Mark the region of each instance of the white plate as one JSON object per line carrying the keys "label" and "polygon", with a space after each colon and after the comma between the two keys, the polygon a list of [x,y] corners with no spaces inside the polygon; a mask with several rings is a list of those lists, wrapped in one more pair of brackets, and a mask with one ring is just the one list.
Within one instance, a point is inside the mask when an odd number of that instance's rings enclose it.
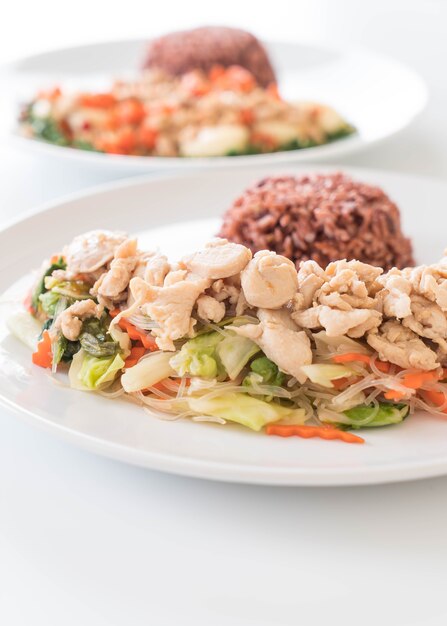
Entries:
{"label": "white plate", "polygon": [[[367,444],[360,446],[318,440],[282,439],[259,434],[234,426],[220,426],[187,421],[165,422],[147,414],[141,408],[121,400],[109,400],[97,395],[55,385],[46,372],[32,365],[29,351],[6,332],[4,321],[11,307],[4,303],[0,308],[0,400],[31,422],[92,451],[131,463],[176,473],[207,478],[255,483],[298,485],[332,485],[388,482],[447,473],[447,421],[421,414],[412,417],[399,426],[365,431]],[[145,246],[158,246],[174,257],[194,248],[216,232],[222,211],[246,185],[270,172],[265,168],[182,177],[139,180],[106,186],[88,194],[78,195],[24,219],[0,232],[0,291],[10,290],[5,297],[22,290],[29,272],[76,234],[92,228],[124,229],[139,234]],[[370,171],[349,170],[356,179],[378,183],[397,201],[403,212],[404,229],[414,240],[418,262],[431,262],[440,257],[447,241],[444,229],[447,187],[444,183]]]}
{"label": "white plate", "polygon": [[358,128],[358,134],[324,146],[274,154],[233,157],[188,159],[107,155],[51,145],[43,142],[21,138],[16,133],[16,120],[19,103],[30,99],[37,89],[59,83],[72,87],[96,88],[109,84],[111,77],[132,75],[141,65],[146,45],[144,39],[96,44],[59,50],[26,58],[8,67],[3,73],[3,80],[8,80],[8,88],[3,91],[11,96],[5,104],[8,131],[18,145],[25,149],[97,166],[130,172],[197,168],[228,167],[320,160],[360,150],[395,134],[407,126],[423,109],[427,101],[427,90],[421,78],[411,70],[394,60],[357,48],[326,48],[316,45],[269,43],[268,48],[277,69],[281,88],[285,96],[291,99],[316,100],[333,106]]}

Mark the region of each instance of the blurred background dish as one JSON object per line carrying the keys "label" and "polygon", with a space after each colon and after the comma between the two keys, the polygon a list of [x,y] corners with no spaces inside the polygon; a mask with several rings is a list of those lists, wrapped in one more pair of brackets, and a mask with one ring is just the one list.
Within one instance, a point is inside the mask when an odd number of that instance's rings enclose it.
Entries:
{"label": "blurred background dish", "polygon": [[38,151],[42,154],[77,161],[86,165],[126,173],[173,168],[179,169],[221,167],[232,167],[249,164],[281,163],[308,160],[318,160],[363,149],[396,133],[406,127],[423,108],[427,99],[427,91],[423,82],[415,73],[399,63],[371,52],[347,48],[326,48],[316,45],[266,43],[266,48],[277,73],[281,93],[290,101],[302,99],[326,103],[337,111],[357,129],[357,133],[342,140],[319,146],[290,151],[232,157],[197,157],[193,159],[112,155],[71,149],[26,139],[18,136],[15,120],[18,105],[30,99],[36,90],[60,84],[71,90],[96,90],[107,87],[114,76],[132,79],[147,55],[147,41],[135,40],[84,46],[33,56],[10,65],[1,75],[9,81],[7,112],[4,121],[16,143],[26,150]]}

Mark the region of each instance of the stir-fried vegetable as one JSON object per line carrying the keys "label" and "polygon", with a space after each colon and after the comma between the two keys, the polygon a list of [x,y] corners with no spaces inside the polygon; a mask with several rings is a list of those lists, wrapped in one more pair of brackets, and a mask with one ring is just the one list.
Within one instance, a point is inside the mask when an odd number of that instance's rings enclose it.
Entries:
{"label": "stir-fried vegetable", "polygon": [[379,403],[377,406],[373,404],[365,406],[358,406],[348,410],[344,411],[344,415],[348,417],[350,421],[349,426],[354,429],[366,427],[380,427],[399,423],[408,415],[409,407],[404,404],[399,404]]}
{"label": "stir-fried vegetable", "polygon": [[123,368],[124,364],[122,357],[118,354],[108,357],[95,357],[88,354],[82,348],[73,358],[69,373],[70,382],[72,387],[84,390],[97,390],[112,382]]}
{"label": "stir-fried vegetable", "polygon": [[[204,415],[216,417],[238,423],[251,429],[257,431],[261,430],[265,425],[293,415],[296,409],[282,406],[273,402],[266,402],[243,393],[227,393],[219,396],[197,398],[191,397],[186,399],[190,409],[200,415]],[[302,418],[302,412],[298,410],[300,418]]]}

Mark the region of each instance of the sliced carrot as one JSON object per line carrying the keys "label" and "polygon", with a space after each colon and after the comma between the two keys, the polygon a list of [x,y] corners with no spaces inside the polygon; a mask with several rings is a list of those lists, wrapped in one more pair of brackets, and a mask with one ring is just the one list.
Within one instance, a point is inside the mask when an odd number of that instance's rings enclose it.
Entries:
{"label": "sliced carrot", "polygon": [[145,109],[143,104],[141,101],[134,99],[119,101],[114,109],[114,114],[117,124],[121,125],[132,124],[136,125],[141,123],[145,116]]}
{"label": "sliced carrot", "polygon": [[[436,407],[440,407],[445,404],[447,400],[447,395],[442,392],[437,391],[433,390],[420,390],[420,394],[424,399],[429,401],[433,403]],[[442,412],[447,414],[447,408],[443,408]]]}
{"label": "sliced carrot", "polygon": [[253,90],[256,86],[256,81],[253,75],[247,69],[237,65],[234,65],[227,68],[223,74],[214,81],[214,84],[223,89],[239,91],[247,93]]}
{"label": "sliced carrot", "polygon": [[400,401],[407,395],[403,392],[391,389],[387,391],[384,394],[385,399],[395,401]]}
{"label": "sliced carrot", "polygon": [[214,83],[224,75],[225,75],[225,70],[224,66],[217,64],[212,66],[208,74],[208,77],[210,81]]}
{"label": "sliced carrot", "polygon": [[136,345],[138,346],[133,346],[129,355],[125,361],[125,368],[130,368],[137,364],[140,359],[146,354],[147,350],[144,346],[140,346]]}
{"label": "sliced carrot", "polygon": [[439,380],[440,376],[439,370],[433,370],[429,371],[418,371],[409,373],[404,376],[402,380],[402,384],[407,387],[411,389],[418,389],[428,382],[435,382]]}
{"label": "sliced carrot", "polygon": [[[332,360],[336,363],[363,362],[369,366],[371,365],[371,357],[368,355],[360,353],[345,353],[332,356]],[[384,373],[388,373],[391,367],[390,363],[378,360],[375,360],[374,363],[379,370]]]}
{"label": "sliced carrot", "polygon": [[42,339],[38,342],[36,351],[32,355],[32,361],[34,364],[44,368],[51,368],[52,364],[53,357],[52,352],[52,344],[50,335],[47,329],[42,334]]}
{"label": "sliced carrot", "polygon": [[[140,341],[146,350],[155,351],[159,349],[156,343],[154,338],[150,335],[142,331],[137,328],[128,320],[124,318],[121,318],[118,323],[118,324],[122,330],[126,331],[131,339],[136,341]],[[117,309],[110,311],[111,317],[115,317],[121,312]]]}
{"label": "sliced carrot", "polygon": [[154,148],[158,135],[158,131],[151,127],[144,124],[138,128],[137,133],[137,143],[141,146],[147,149],[151,149]]}
{"label": "sliced carrot", "polygon": [[334,388],[338,390],[342,390],[360,381],[362,379],[359,377],[351,378],[345,377],[337,379],[333,379],[331,382]]}
{"label": "sliced carrot", "polygon": [[94,94],[82,94],[80,97],[79,104],[83,107],[90,108],[94,108],[105,109],[110,108],[116,104],[116,98],[110,93],[98,93]]}
{"label": "sliced carrot", "polygon": [[296,436],[304,438],[311,438],[316,437],[328,440],[335,440],[337,439],[347,443],[364,443],[364,439],[351,433],[334,428],[333,427],[304,425],[291,425],[269,424],[266,428],[266,434],[284,437]]}

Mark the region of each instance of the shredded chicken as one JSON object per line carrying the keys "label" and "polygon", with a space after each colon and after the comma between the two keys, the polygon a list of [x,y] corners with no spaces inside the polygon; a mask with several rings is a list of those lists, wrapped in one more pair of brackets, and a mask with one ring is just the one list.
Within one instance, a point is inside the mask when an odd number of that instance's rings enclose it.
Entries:
{"label": "shredded chicken", "polygon": [[95,317],[99,319],[104,311],[104,307],[100,304],[96,304],[92,299],[77,301],[58,315],[52,330],[56,332],[60,330],[63,336],[70,341],[76,341],[78,338],[82,329],[82,321],[89,318]]}
{"label": "shredded chicken", "polygon": [[225,316],[226,307],[224,302],[220,302],[208,295],[200,295],[197,301],[197,313],[200,318],[205,321],[210,321],[217,323],[221,321]]}
{"label": "shredded chicken", "polygon": [[137,241],[134,239],[127,239],[116,249],[114,257],[107,272],[101,275],[92,288],[91,294],[97,297],[99,302],[108,308],[112,308],[114,303],[120,302],[127,298],[127,290],[130,280],[138,262]]}
{"label": "shredded chicken", "polygon": [[116,232],[95,230],[76,237],[73,240],[69,245],[64,248],[63,252],[67,265],[67,273],[74,275],[95,272],[101,268],[106,266],[113,258],[118,247],[127,240],[127,234],[120,232]]}
{"label": "shredded chicken", "polygon": [[246,300],[251,306],[274,309],[280,308],[292,299],[298,290],[298,278],[294,264],[288,259],[273,252],[265,251],[256,252],[254,257],[248,264],[241,274],[241,284]]}
{"label": "shredded chicken", "polygon": [[404,327],[401,323],[395,320],[389,320],[383,324],[379,330],[368,334],[366,338],[369,345],[378,352],[380,359],[393,363],[403,368],[416,368],[424,370],[432,370],[439,366],[439,364],[436,353],[428,347],[418,335],[408,328]]}
{"label": "shredded chicken", "polygon": [[186,278],[168,286],[158,287],[149,285],[140,278],[133,278],[130,283],[130,288],[136,303],[142,312],[147,315],[160,326],[152,331],[156,338],[156,342],[160,349],[170,351],[175,351],[174,341],[183,337],[191,336],[197,320],[192,317],[192,311],[197,299],[210,285],[210,281],[190,273]]}
{"label": "shredded chicken", "polygon": [[255,342],[272,361],[277,365],[280,370],[295,377],[300,382],[306,381],[306,375],[302,372],[301,367],[312,362],[312,352],[309,337],[294,323],[287,310],[277,310],[259,309],[258,314],[260,324],[248,324],[238,327],[232,327],[233,331],[240,335],[248,338]]}

